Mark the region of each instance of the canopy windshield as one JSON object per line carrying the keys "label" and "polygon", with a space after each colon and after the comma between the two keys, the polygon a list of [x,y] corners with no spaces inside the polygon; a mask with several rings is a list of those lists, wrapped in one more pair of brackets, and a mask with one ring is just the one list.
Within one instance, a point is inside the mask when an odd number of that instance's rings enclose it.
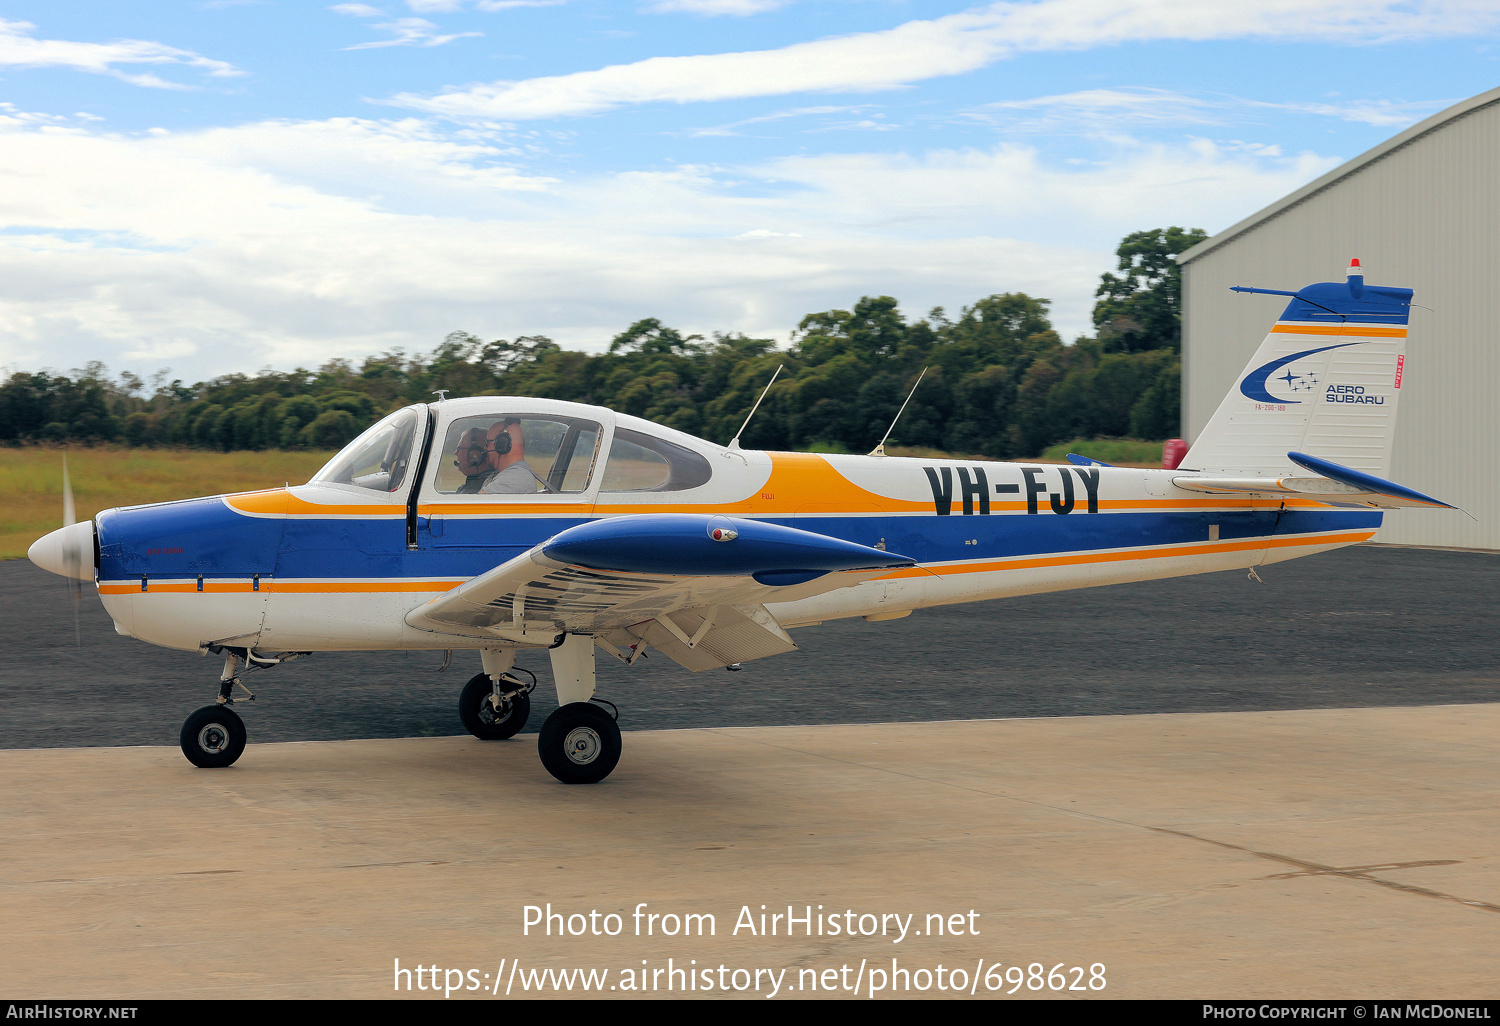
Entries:
{"label": "canopy windshield", "polygon": [[352,485],[380,492],[396,492],[407,480],[424,407],[414,406],[395,412],[374,425],[350,443],[312,478],[312,482]]}

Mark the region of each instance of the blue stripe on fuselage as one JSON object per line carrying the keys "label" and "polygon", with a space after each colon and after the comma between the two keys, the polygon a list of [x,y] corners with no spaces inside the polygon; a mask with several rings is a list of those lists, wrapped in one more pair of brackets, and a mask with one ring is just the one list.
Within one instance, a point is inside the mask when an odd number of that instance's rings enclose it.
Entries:
{"label": "blue stripe on fuselage", "polygon": [[[417,551],[407,550],[404,518],[330,519],[255,517],[241,515],[214,498],[115,511],[100,515],[101,580],[153,577],[272,575],[287,578],[334,579],[473,578],[566,529],[596,517],[491,517],[468,520],[447,517],[442,536],[433,538],[423,522]],[[870,546],[884,542],[885,550],[928,563],[1205,542],[1211,525],[1218,525],[1220,541],[1324,531],[1374,530],[1381,523],[1381,512],[1356,510],[1226,510],[1056,514],[1044,509],[1039,514],[835,516],[757,518]]]}

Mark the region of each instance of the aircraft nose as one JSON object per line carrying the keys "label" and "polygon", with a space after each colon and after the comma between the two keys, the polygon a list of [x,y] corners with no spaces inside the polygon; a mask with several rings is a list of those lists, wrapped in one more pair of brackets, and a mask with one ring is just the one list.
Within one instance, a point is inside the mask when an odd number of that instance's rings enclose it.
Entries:
{"label": "aircraft nose", "polygon": [[39,539],[30,546],[27,554],[30,561],[40,568],[58,575],[82,581],[94,580],[93,555],[93,524],[91,520],[77,523],[54,531]]}

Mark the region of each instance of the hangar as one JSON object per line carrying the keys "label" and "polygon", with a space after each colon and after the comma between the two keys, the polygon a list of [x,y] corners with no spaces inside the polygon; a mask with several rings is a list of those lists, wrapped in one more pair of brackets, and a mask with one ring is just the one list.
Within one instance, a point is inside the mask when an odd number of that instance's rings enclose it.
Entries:
{"label": "hangar", "polygon": [[1201,431],[1258,346],[1285,300],[1230,292],[1233,284],[1292,290],[1316,281],[1340,280],[1351,257],[1361,258],[1370,283],[1415,289],[1391,478],[1459,506],[1480,518],[1477,522],[1456,511],[1404,511],[1388,515],[1378,542],[1500,550],[1500,412],[1500,89],[1493,89],[1442,111],[1183,253],[1183,429],[1190,442]]}

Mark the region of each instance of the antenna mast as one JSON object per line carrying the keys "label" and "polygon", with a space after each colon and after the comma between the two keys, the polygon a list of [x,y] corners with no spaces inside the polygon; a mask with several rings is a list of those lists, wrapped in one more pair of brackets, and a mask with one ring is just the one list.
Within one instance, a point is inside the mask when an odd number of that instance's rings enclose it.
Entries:
{"label": "antenna mast", "polygon": [[878,445],[867,455],[884,457],[888,455],[884,450],[884,445],[914,394],[925,374],[927,367],[924,366],[919,376],[890,426]]}
{"label": "antenna mast", "polygon": [[752,408],[741,427],[729,444],[728,448],[735,451],[740,449],[739,439],[748,424],[782,369],[784,365],[779,365],[772,377]]}

